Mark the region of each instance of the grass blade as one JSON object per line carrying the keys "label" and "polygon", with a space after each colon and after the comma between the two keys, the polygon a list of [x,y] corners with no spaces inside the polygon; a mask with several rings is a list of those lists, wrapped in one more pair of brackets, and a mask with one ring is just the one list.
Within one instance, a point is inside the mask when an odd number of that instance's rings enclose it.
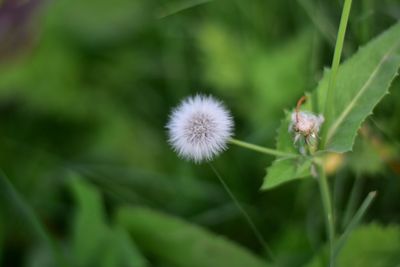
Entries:
{"label": "grass blade", "polygon": [[360,207],[357,211],[352,219],[346,228],[346,229],[343,234],[339,239],[336,244],[334,252],[334,257],[336,258],[341,250],[345,244],[351,233],[359,224],[362,218],[369,207],[376,196],[377,192],[373,191],[368,194],[366,198]]}
{"label": "grass blade", "polygon": [[341,224],[341,229],[345,230],[346,229],[346,225],[348,225],[352,217],[355,213],[357,205],[361,197],[360,195],[361,195],[363,179],[357,176],[354,182],[350,195]]}
{"label": "grass blade", "polygon": [[[336,81],[336,77],[340,62],[344,41],[345,34],[347,28],[348,20],[351,8],[352,0],[345,0],[344,6],[342,12],[338,33],[332,63],[331,71],[328,88],[326,103],[329,103],[328,99],[334,99],[334,92]],[[333,108],[333,105],[326,105],[324,114],[331,112],[331,108]],[[324,116],[327,117],[329,116]]]}
{"label": "grass blade", "polygon": [[213,1],[214,0],[197,0],[193,1],[185,1],[187,2],[172,5],[167,8],[158,15],[158,19],[162,19],[172,15],[174,15],[178,13],[197,6]]}
{"label": "grass blade", "polygon": [[40,239],[46,244],[47,244],[51,252],[53,253],[54,261],[56,263],[61,267],[66,267],[68,266],[64,260],[62,255],[57,246],[55,242],[50,235],[49,235],[32,208],[29,206],[13,185],[2,171],[0,171],[0,186],[3,198],[12,206],[13,210],[19,212],[19,216],[30,226],[32,230],[37,236]]}

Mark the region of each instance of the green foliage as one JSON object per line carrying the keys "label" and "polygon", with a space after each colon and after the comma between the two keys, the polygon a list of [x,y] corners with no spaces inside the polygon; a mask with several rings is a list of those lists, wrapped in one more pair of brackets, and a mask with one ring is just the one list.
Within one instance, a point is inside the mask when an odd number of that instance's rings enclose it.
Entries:
{"label": "green foliage", "polygon": [[[180,160],[168,146],[164,127],[170,111],[183,97],[201,92],[218,96],[232,112],[235,122],[235,137],[271,147],[284,109],[292,110],[304,91],[312,91],[322,74],[322,69],[331,64],[332,53],[342,1],[298,0],[265,1],[197,0],[95,0],[19,1],[5,0],[0,5],[0,166],[10,178],[9,184],[2,180],[0,203],[0,266],[35,267],[150,266],[154,267],[205,266],[303,266],[325,243],[321,214],[321,201],[314,181],[305,177],[311,176],[310,158],[275,159],[232,147],[217,159],[215,166],[251,217],[275,256],[275,262],[269,264],[261,255],[265,252],[207,165],[195,165]],[[390,54],[378,70],[373,81],[333,136],[330,146],[347,147],[361,122],[387,90],[398,60],[398,50],[388,51],[399,35],[399,27],[389,28],[398,18],[399,0],[362,0],[353,2],[343,54],[348,60],[340,67],[334,102],[340,112],[359,89],[359,83],[367,80],[386,52]],[[371,134],[355,141],[354,153],[341,157],[340,179],[334,178],[336,169],[329,173],[335,193],[336,220],[341,221],[341,210],[348,198],[350,183],[357,172],[362,182],[355,187],[361,196],[377,189],[379,195],[367,215],[382,223],[398,224],[400,217],[398,174],[399,142],[400,84],[398,79],[391,84],[391,95],[375,108]],[[286,113],[276,141],[279,149],[291,153],[299,153],[288,127],[289,121]],[[301,109],[315,112],[322,112],[328,71],[317,89]],[[262,188],[271,188],[296,179],[280,189],[261,194],[259,190],[265,165],[270,165]],[[127,219],[120,224],[114,217],[123,206]],[[370,232],[377,232],[371,226],[358,234],[360,240]],[[352,266],[350,248],[346,248],[349,261],[342,266]],[[370,254],[366,248],[357,254],[361,259]],[[376,255],[376,261],[388,259],[382,252]],[[393,242],[385,247],[388,251],[399,247]],[[325,127],[322,137],[326,137],[329,127]],[[319,142],[323,150],[325,139]],[[371,36],[379,36],[369,43]],[[355,47],[363,47],[355,54]],[[332,125],[332,119],[324,124]]]}
{"label": "green foliage", "polygon": [[73,225],[72,244],[73,266],[99,266],[106,267],[119,266],[142,267],[147,266],[146,261],[138,251],[124,229],[117,226],[112,227],[108,225],[105,216],[101,195],[93,186],[83,181],[81,177],[71,177],[71,187],[78,205],[77,211],[74,217]]}
{"label": "green foliage", "polygon": [[313,250],[309,241],[306,230],[304,232],[304,226],[296,225],[287,225],[284,232],[279,238],[276,243],[273,244],[274,250],[276,252],[274,266],[284,267],[293,266],[302,266],[309,261],[310,255],[313,255]]}
{"label": "green foliage", "polygon": [[[273,188],[282,184],[293,180],[307,177],[311,175],[310,171],[312,163],[312,158],[308,157],[299,156],[298,158],[284,159],[286,158],[279,158],[274,161],[270,167],[266,169],[267,174],[265,178],[262,187],[265,190]],[[290,113],[286,112],[284,121],[283,119],[277,133],[277,144],[276,146],[278,150],[288,152],[294,153],[298,153],[296,150],[296,145],[293,141],[293,133],[289,131],[290,119]]]}
{"label": "green foliage", "polygon": [[[205,79],[213,83],[216,88],[225,91],[237,90],[244,87],[247,79],[246,67],[252,64],[249,57],[248,53],[235,53],[240,49],[240,45],[236,40],[234,35],[214,22],[213,24],[203,26],[199,34],[199,44],[200,48],[206,56],[205,60],[206,64],[205,73]],[[222,69],[221,66],[227,66]]]}
{"label": "green foliage", "polygon": [[372,111],[375,106],[382,98],[387,93],[391,83],[397,73],[400,63],[400,24],[398,23],[367,44],[365,47],[360,48],[358,52],[339,67],[336,84],[332,99],[326,99],[327,93],[329,75],[325,74],[313,96],[317,98],[319,112],[326,110],[333,110],[332,114],[329,113],[325,114],[326,118],[324,125],[325,133],[322,140],[323,148],[329,151],[340,152],[345,152],[352,149],[355,137],[361,124]]}
{"label": "green foliage", "polygon": [[[400,251],[400,230],[398,226],[386,226],[386,227],[376,224],[368,224],[360,227],[353,232],[339,256],[337,266],[354,266],[377,267],[390,267],[397,266],[400,262],[400,256],[398,252]],[[307,267],[315,267],[324,266],[320,257],[315,257]]]}
{"label": "green foliage", "polygon": [[[361,174],[372,175],[377,174],[383,171],[384,167],[384,163],[376,148],[374,148],[372,144],[367,139],[360,136],[359,138],[356,138],[353,148],[354,152],[348,155],[348,163],[350,167],[357,174]],[[368,162],[368,164],[364,163]]]}
{"label": "green foliage", "polygon": [[273,188],[282,184],[293,180],[302,178],[310,176],[310,169],[312,164],[312,160],[307,158],[299,158],[295,159],[278,159],[273,162],[271,166],[267,168],[267,175],[265,178],[263,186],[262,184],[262,189],[266,190]]}
{"label": "green foliage", "polygon": [[118,213],[118,223],[128,230],[134,240],[146,251],[157,257],[161,261],[179,267],[198,267],[206,266],[213,267],[226,266],[239,267],[246,266],[253,267],[270,266],[261,259],[245,249],[235,244],[220,236],[215,235],[204,229],[187,223],[179,219],[145,208],[121,208]]}
{"label": "green foliage", "polygon": [[[304,93],[310,81],[310,76],[311,68],[304,68],[305,65],[310,64],[309,60],[311,56],[311,52],[313,33],[310,29],[306,29],[289,39],[277,47],[267,48],[263,47],[259,47],[256,52],[250,60],[254,66],[250,78],[253,85],[253,92],[256,102],[251,104],[257,108],[255,111],[255,125],[264,124],[271,127],[273,124],[266,119],[270,117],[278,117],[284,108],[290,108],[293,101]],[[280,91],[280,93],[275,92]]]}
{"label": "green foliage", "polygon": [[[324,146],[326,150],[336,152],[345,152],[352,149],[354,140],[362,121],[371,113],[373,108],[388,91],[389,87],[397,72],[400,65],[400,27],[399,23],[373,40],[340,66],[337,76],[334,98],[327,100],[330,106],[327,110],[334,110],[333,114],[327,113],[323,127],[327,133],[321,136],[325,137],[320,142],[325,142]],[[262,187],[264,189],[269,189],[287,181],[308,176],[312,160],[306,159],[293,160],[278,159],[267,170],[267,176]],[[320,82],[310,101],[317,104],[317,113],[325,111],[329,72],[325,72],[324,76]],[[278,133],[277,150],[290,151],[288,128],[289,123],[287,117]]]}

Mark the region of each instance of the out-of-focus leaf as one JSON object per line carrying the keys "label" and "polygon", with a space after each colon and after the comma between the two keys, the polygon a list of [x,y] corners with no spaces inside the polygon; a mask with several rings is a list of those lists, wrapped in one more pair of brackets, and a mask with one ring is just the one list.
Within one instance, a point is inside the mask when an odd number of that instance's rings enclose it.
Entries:
{"label": "out-of-focus leaf", "polygon": [[257,125],[263,124],[268,124],[268,121],[280,114],[283,108],[291,108],[306,89],[307,83],[309,79],[311,69],[303,67],[310,64],[312,41],[312,32],[308,30],[304,30],[296,36],[290,39],[278,46],[269,48],[263,47],[256,49],[251,60],[252,64],[252,70],[250,73],[250,80],[252,81],[254,89],[251,107],[255,109],[253,116]]}
{"label": "out-of-focus leaf", "polygon": [[56,263],[60,266],[64,267],[65,265],[64,260],[61,254],[55,241],[44,226],[32,208],[27,203],[24,199],[5,175],[4,173],[0,172],[0,186],[1,190],[0,195],[2,198],[0,200],[4,201],[12,207],[13,212],[15,212],[15,215],[20,216],[25,225],[37,235],[38,239],[37,241],[39,245],[45,244],[47,251],[53,258],[48,260]]}
{"label": "out-of-focus leaf", "polygon": [[[104,254],[98,266],[105,267],[123,266],[136,267],[144,267],[148,266],[147,260],[140,254],[138,248],[135,246],[126,230],[119,227],[113,227],[108,233],[108,237],[103,247]],[[112,246],[109,245],[112,244]]]}
{"label": "out-of-focus leaf", "polygon": [[73,221],[73,250],[77,266],[89,266],[95,262],[98,258],[102,248],[102,244],[106,237],[107,227],[105,223],[105,217],[103,209],[101,196],[97,190],[92,186],[81,181],[80,178],[71,179],[71,183],[75,198],[78,205],[75,217]]}
{"label": "out-of-focus leaf", "polygon": [[52,267],[56,265],[53,259],[52,258],[51,252],[44,246],[42,246],[38,245],[30,251],[30,255],[28,257],[28,266],[31,267]]}
{"label": "out-of-focus leaf", "polygon": [[78,206],[77,214],[74,219],[73,234],[72,260],[74,261],[75,266],[97,266],[106,267],[121,266],[142,267],[146,266],[146,261],[141,255],[130,239],[125,230],[118,228],[111,228],[106,222],[101,195],[93,186],[84,182],[77,177],[72,177],[71,184]]}
{"label": "out-of-focus leaf", "polygon": [[253,267],[269,266],[265,262],[245,249],[221,237],[215,235],[197,226],[185,222],[177,218],[144,208],[121,208],[118,213],[118,221],[120,225],[128,230],[132,237],[139,246],[156,257],[161,261],[176,267],[219,267],[223,266],[238,267],[248,266]]}
{"label": "out-of-focus leaf", "polygon": [[74,0],[69,1],[59,1],[52,3],[52,14],[50,16],[54,25],[62,30],[64,34],[66,33],[87,44],[96,46],[113,43],[117,41],[125,40],[131,34],[138,30],[143,28],[151,19],[155,20],[155,15],[151,16],[145,16],[150,13],[145,9],[149,2],[145,1],[115,0],[111,5],[109,1],[103,0],[88,0],[83,2]]}
{"label": "out-of-focus leaf", "polygon": [[[384,267],[390,267],[397,266],[400,262],[400,230],[398,226],[390,226],[384,227],[377,224],[371,224],[369,225],[361,226],[352,233],[337,260],[337,266]],[[307,267],[323,267],[323,261],[320,260],[320,256],[315,257]]]}
{"label": "out-of-focus leaf", "polygon": [[217,90],[224,90],[224,92],[232,92],[232,90],[238,90],[244,85],[246,78],[247,70],[250,63],[246,58],[247,54],[242,51],[243,47],[240,46],[240,42],[243,42],[221,25],[215,24],[205,24],[198,33],[199,41],[199,45],[205,56],[204,62],[205,64],[205,78],[214,84]]}
{"label": "out-of-focus leaf", "polygon": [[388,91],[390,85],[397,73],[400,63],[400,23],[398,23],[371,41],[343,64],[340,67],[337,73],[336,86],[334,90],[333,98],[326,101],[329,77],[329,72],[326,72],[313,96],[317,99],[320,112],[328,111],[325,115],[324,132],[323,138],[324,149],[335,152],[345,152],[352,149],[355,137],[360,126],[367,116],[370,115],[374,107]]}
{"label": "out-of-focus leaf", "polygon": [[278,239],[273,245],[275,253],[275,258],[276,266],[285,267],[300,266],[308,261],[310,256],[313,253],[311,243],[310,245],[309,239],[303,225],[292,225],[288,224],[290,225],[285,225],[285,227]]}
{"label": "out-of-focus leaf", "polygon": [[204,180],[197,179],[191,173],[187,173],[180,175],[171,176],[151,171],[146,171],[142,169],[121,167],[117,166],[94,165],[90,165],[76,166],[76,170],[80,173],[94,181],[106,192],[110,193],[120,200],[123,200],[125,203],[146,205],[163,210],[173,211],[180,214],[192,215],[194,210],[198,212],[209,206],[221,205],[225,200],[223,190],[214,184]]}
{"label": "out-of-focus leaf", "polygon": [[353,169],[355,173],[360,174],[372,174],[370,175],[376,174],[383,170],[384,164],[379,154],[369,141],[364,138],[357,138],[354,144],[353,151],[349,154],[347,158],[348,158],[349,166]]}
{"label": "out-of-focus leaf", "polygon": [[214,0],[182,0],[184,1],[179,1],[176,3],[172,3],[167,6],[161,11],[159,13],[161,14],[157,17],[161,19],[172,15],[176,15],[178,13],[186,11],[189,9],[197,7],[200,5],[206,4]]}

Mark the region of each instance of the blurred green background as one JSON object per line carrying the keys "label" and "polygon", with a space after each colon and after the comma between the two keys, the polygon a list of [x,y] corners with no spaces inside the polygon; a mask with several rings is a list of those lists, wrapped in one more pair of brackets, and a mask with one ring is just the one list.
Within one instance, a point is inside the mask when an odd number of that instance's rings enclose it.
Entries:
{"label": "blurred green background", "polygon": [[[170,111],[182,98],[199,92],[212,94],[223,100],[232,111],[236,125],[235,137],[265,146],[274,147],[276,130],[286,109],[291,109],[305,92],[313,90],[326,67],[330,65],[343,1],[330,0],[88,0],[84,1],[72,0],[2,0],[0,6],[0,181],[0,266],[77,266],[193,267],[234,266],[323,266],[325,246],[324,221],[317,184],[313,179],[304,179],[267,192],[259,191],[267,167],[273,158],[232,146],[213,163],[252,218],[273,252],[273,260],[257,239],[207,164],[196,165],[179,159],[167,144],[165,125]],[[359,229],[354,232],[339,259],[340,266],[400,267],[400,143],[400,83],[397,79],[392,85],[390,94],[377,107],[372,118],[365,122],[353,152],[343,156],[331,156],[328,162],[334,193],[338,230],[370,190],[378,190],[378,196]],[[344,60],[362,45],[400,19],[400,2],[396,0],[355,0],[353,4],[343,55]]]}

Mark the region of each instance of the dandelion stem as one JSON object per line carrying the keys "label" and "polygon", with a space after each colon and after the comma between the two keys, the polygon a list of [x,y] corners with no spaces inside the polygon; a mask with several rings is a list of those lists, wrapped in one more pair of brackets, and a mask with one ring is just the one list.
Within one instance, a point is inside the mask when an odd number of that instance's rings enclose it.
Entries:
{"label": "dandelion stem", "polygon": [[293,157],[297,157],[299,155],[292,153],[290,153],[269,148],[264,147],[249,143],[231,138],[229,141],[232,144],[248,149],[262,153],[279,157],[289,157],[289,158]]}
{"label": "dandelion stem", "polygon": [[333,209],[332,205],[331,196],[328,183],[324,168],[321,164],[317,164],[319,171],[318,170],[319,175],[319,179],[318,179],[321,196],[322,201],[325,215],[325,222],[329,240],[330,254],[329,267],[334,267],[335,265],[334,259],[335,239],[335,231],[334,222]]}
{"label": "dandelion stem", "polygon": [[210,166],[214,173],[217,177],[224,188],[225,190],[233,201],[235,205],[243,216],[254,233],[254,234],[260,243],[266,251],[271,259],[271,260],[275,260],[272,252],[270,248],[260,232],[251,218],[244,208],[242,206],[222,177],[213,165],[213,164],[209,163]]}

